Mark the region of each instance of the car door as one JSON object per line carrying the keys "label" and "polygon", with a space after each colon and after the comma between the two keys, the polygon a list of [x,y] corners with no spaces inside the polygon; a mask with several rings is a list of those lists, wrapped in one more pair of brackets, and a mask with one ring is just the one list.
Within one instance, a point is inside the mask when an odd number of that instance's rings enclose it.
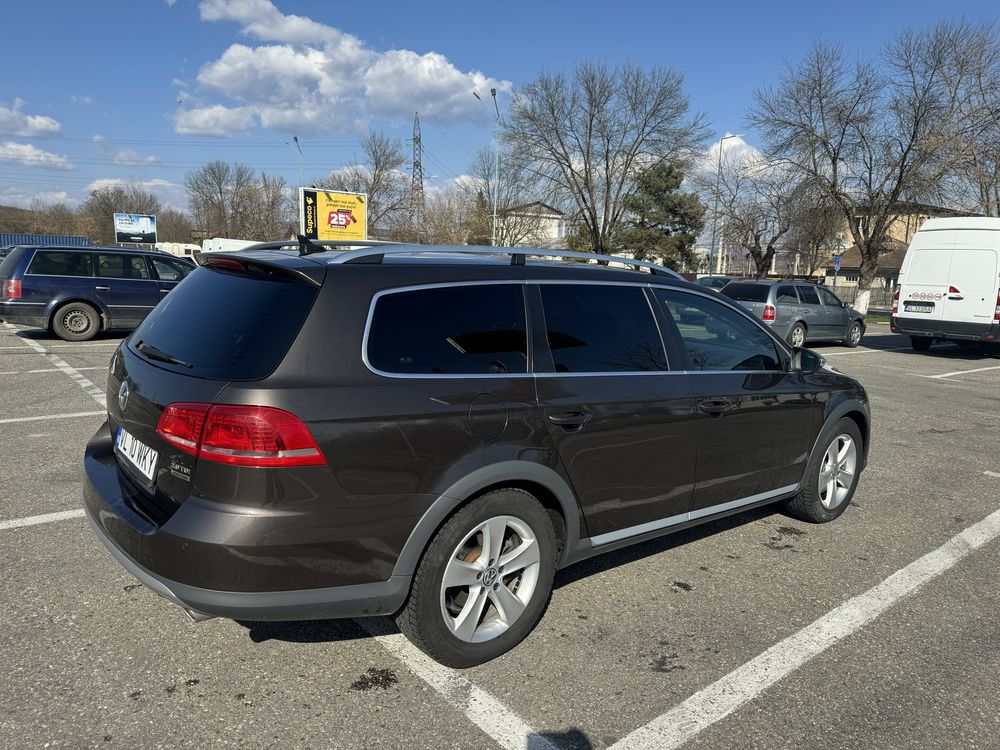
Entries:
{"label": "car door", "polygon": [[831,335],[831,327],[828,321],[826,309],[822,304],[817,293],[817,286],[803,284],[796,287],[801,301],[800,310],[801,318],[807,327],[806,340],[814,340],[826,338]]}
{"label": "car door", "polygon": [[643,285],[559,282],[531,284],[540,343],[535,363],[538,404],[553,445],[580,502],[591,540],[597,546],[685,521],[693,490],[697,435],[697,418],[687,380],[680,371],[669,371],[658,326]]}
{"label": "car door", "polygon": [[[787,369],[787,356],[763,328],[743,314],[708,296],[678,289],[659,288],[653,291],[679,352],[674,358],[682,358],[698,411],[698,448],[695,491],[690,511],[692,519],[794,491],[802,476],[819,420],[817,392],[801,376]],[[700,324],[681,324],[678,311],[694,306],[705,314]]]}
{"label": "car door", "polygon": [[847,327],[849,323],[849,314],[846,306],[838,297],[828,290],[822,287],[815,287],[825,309],[827,330],[830,336],[834,338],[844,338],[847,333]]}
{"label": "car door", "polygon": [[778,335],[787,340],[789,332],[794,324],[803,318],[803,309],[794,285],[788,284],[781,284],[776,286],[774,294],[775,304],[775,319],[772,329]]}
{"label": "car door", "polygon": [[106,253],[98,252],[95,257],[96,261],[95,276],[95,289],[97,296],[108,310],[110,316],[109,327],[133,327],[139,324],[159,301],[160,294],[157,282],[151,278],[150,270],[145,256],[135,253]]}
{"label": "car door", "polygon": [[170,258],[165,258],[150,256],[150,261],[157,279],[158,297],[162,298],[190,273],[193,267],[186,263]]}

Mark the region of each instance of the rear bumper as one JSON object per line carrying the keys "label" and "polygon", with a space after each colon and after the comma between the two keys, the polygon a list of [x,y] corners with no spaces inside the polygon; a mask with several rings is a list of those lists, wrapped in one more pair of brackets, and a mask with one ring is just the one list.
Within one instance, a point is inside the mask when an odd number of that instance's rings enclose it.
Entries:
{"label": "rear bumper", "polygon": [[12,301],[0,301],[0,320],[11,323],[34,327],[46,328],[49,320],[45,314],[45,303],[28,303]]}
{"label": "rear bumper", "polygon": [[[218,616],[241,620],[281,620],[320,619],[390,614],[399,610],[409,591],[411,576],[392,576],[386,581],[320,588],[275,591],[267,590],[223,590],[204,588],[176,580],[168,572],[173,567],[190,568],[193,548],[200,548],[198,562],[205,563],[205,541],[170,533],[173,518],[158,528],[132,508],[128,500],[129,488],[116,463],[110,432],[106,423],[99,429],[86,448],[83,494],[86,516],[96,536],[119,563],[149,589],[185,609],[196,619]],[[258,561],[251,555],[245,555],[238,570],[232,570],[232,575],[245,583],[253,579],[256,567],[266,566],[272,561],[263,555]],[[189,509],[184,505],[184,527],[198,527],[198,519],[191,514],[204,514],[207,525],[216,521],[206,516],[215,512],[198,506]],[[218,563],[232,566],[232,556],[220,541]]]}
{"label": "rear bumper", "polygon": [[892,316],[890,320],[892,331],[906,335],[944,339],[976,341],[1000,341],[1000,325],[993,323],[971,323],[942,320],[928,320],[917,318]]}

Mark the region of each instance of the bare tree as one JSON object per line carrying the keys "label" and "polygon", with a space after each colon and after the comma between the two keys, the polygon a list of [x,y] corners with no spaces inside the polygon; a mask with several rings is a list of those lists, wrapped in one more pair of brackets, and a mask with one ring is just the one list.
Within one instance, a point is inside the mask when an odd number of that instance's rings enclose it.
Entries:
{"label": "bare tree", "polygon": [[157,216],[157,237],[159,242],[170,242],[191,243],[193,239],[194,224],[189,216],[183,212],[172,208],[163,208]]}
{"label": "bare tree", "polygon": [[370,235],[385,236],[393,226],[410,219],[410,179],[401,169],[406,160],[402,144],[399,140],[390,138],[381,133],[372,131],[361,141],[365,160],[336,170],[315,185],[319,189],[364,193],[368,195],[368,230]]}
{"label": "bare tree", "polygon": [[522,155],[528,168],[565,194],[577,210],[593,251],[604,253],[611,251],[614,232],[623,212],[623,199],[631,190],[638,175],[663,159],[684,166],[707,136],[702,115],[689,116],[689,103],[684,91],[682,73],[657,66],[648,70],[628,65],[613,69],[591,60],[579,63],[571,76],[544,73],[514,94],[508,120],[503,123],[503,137],[512,152]]}
{"label": "bare tree", "polygon": [[899,201],[923,198],[938,190],[955,166],[961,127],[955,82],[946,75],[946,62],[953,45],[954,26],[940,25],[927,32],[905,31],[887,47],[882,66],[867,62],[849,63],[841,50],[817,43],[800,64],[789,68],[777,89],[766,87],[755,92],[755,100],[747,120],[763,134],[767,152],[822,192],[838,208],[862,256],[857,307],[866,312],[878,265],[878,258]]}
{"label": "bare tree", "polygon": [[91,191],[90,195],[80,206],[80,225],[84,233],[98,243],[109,244],[115,241],[113,214],[117,212],[158,215],[164,207],[158,197],[137,184],[129,183],[122,185],[104,186]]}
{"label": "bare tree", "polygon": [[187,174],[185,184],[188,193],[189,207],[198,228],[209,236],[219,236],[262,241],[286,238],[295,221],[287,197],[287,190],[284,178],[269,176],[263,173],[259,175],[248,166],[236,163],[231,165],[221,161],[215,161]]}
{"label": "bare tree", "polygon": [[[793,249],[797,264],[797,273],[812,276],[830,261],[835,247],[843,233],[844,223],[842,214],[837,207],[812,190],[803,190],[793,209],[789,233],[786,237],[785,246]],[[795,271],[794,265],[789,271]]]}
{"label": "bare tree", "polygon": [[486,244],[492,237],[492,225],[494,208],[497,216],[496,231],[496,245],[509,247],[539,244],[543,239],[543,215],[529,204],[554,201],[552,184],[540,178],[520,159],[508,151],[501,152],[498,171],[495,151],[484,147],[477,152],[469,168],[470,179],[462,183],[461,187],[477,213],[478,239]]}

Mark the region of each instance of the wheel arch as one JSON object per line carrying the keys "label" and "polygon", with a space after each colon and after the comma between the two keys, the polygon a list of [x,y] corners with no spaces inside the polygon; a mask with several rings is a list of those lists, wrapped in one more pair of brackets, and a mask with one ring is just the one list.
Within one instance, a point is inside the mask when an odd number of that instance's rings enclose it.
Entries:
{"label": "wheel arch", "polygon": [[819,442],[828,427],[845,417],[852,419],[857,425],[862,437],[863,443],[861,457],[861,466],[862,470],[867,464],[870,444],[870,415],[869,411],[862,401],[852,398],[847,398],[830,407],[824,416],[822,424],[816,435],[810,456],[817,449]]}
{"label": "wheel arch", "polygon": [[561,547],[557,567],[568,558],[569,552],[577,546],[580,538],[580,508],[575,496],[567,482],[552,469],[544,465],[526,461],[512,460],[489,465],[472,472],[456,482],[441,494],[424,513],[410,534],[394,566],[393,575],[412,576],[432,538],[454,513],[473,499],[493,490],[508,487],[522,489],[535,496],[550,515]]}

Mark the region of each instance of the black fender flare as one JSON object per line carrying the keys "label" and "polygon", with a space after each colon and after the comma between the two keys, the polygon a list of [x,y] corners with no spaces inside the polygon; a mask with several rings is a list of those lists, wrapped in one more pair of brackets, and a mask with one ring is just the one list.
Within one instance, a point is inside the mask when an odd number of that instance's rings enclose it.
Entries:
{"label": "black fender flare", "polygon": [[558,501],[565,521],[566,537],[562,558],[566,559],[569,552],[578,546],[580,535],[580,507],[574,494],[567,482],[553,469],[541,464],[522,460],[511,460],[488,465],[472,472],[453,484],[442,493],[424,513],[410,534],[394,566],[393,575],[412,576],[424,551],[435,533],[452,513],[471,497],[485,488],[506,482],[531,482],[545,487]]}
{"label": "black fender flare", "polygon": [[[810,458],[816,450],[820,440],[827,428],[851,412],[858,412],[864,415],[866,424],[862,432],[864,443],[861,461],[862,470],[867,464],[870,443],[871,427],[871,419],[870,410],[865,402],[854,398],[845,398],[829,408],[824,416],[822,424],[817,432],[810,454]],[[806,480],[804,474],[800,485]]]}

